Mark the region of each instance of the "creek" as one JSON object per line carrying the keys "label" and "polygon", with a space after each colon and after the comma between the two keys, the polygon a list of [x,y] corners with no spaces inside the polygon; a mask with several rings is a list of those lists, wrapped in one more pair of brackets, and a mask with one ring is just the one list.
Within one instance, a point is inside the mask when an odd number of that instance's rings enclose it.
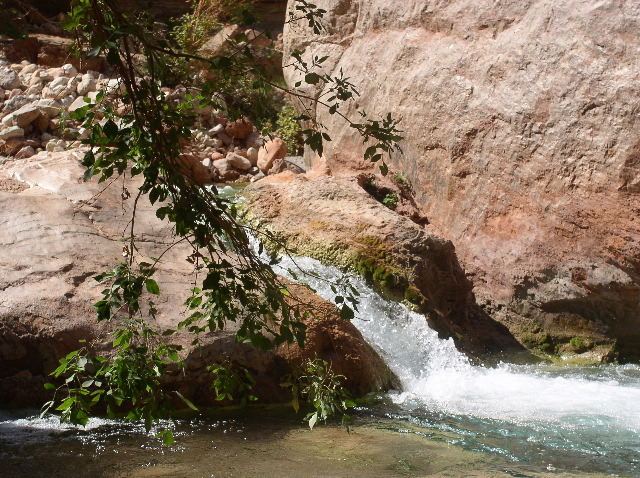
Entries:
{"label": "creek", "polygon": [[[423,317],[394,302],[383,299],[356,276],[349,281],[358,290],[360,302],[354,323],[366,339],[375,347],[399,378],[403,389],[370,398],[355,411],[355,429],[350,435],[335,425],[323,425],[310,432],[300,417],[281,407],[260,407],[220,412],[165,425],[174,427],[177,444],[168,448],[138,425],[93,418],[85,429],[60,425],[56,417],[37,418],[33,411],[6,412],[0,413],[0,473],[4,476],[137,476],[197,477],[202,476],[364,476],[532,477],[553,476],[574,477],[597,476],[640,477],[640,367],[636,365],[607,365],[584,367],[502,364],[491,368],[471,364],[454,346],[452,341],[440,339]],[[297,258],[295,264],[316,274],[305,279],[324,299],[335,299],[328,281],[338,280],[342,272],[309,258]],[[278,267],[283,275],[296,266],[286,257]]]}

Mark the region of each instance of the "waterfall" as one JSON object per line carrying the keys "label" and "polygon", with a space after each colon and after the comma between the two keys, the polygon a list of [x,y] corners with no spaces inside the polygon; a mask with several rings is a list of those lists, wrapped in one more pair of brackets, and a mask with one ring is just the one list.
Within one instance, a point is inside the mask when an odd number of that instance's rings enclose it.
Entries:
{"label": "waterfall", "polygon": [[[471,365],[467,358],[455,348],[452,340],[443,340],[428,326],[424,316],[411,311],[402,304],[385,300],[373,291],[359,277],[351,277],[350,281],[360,294],[359,310],[353,322],[371,345],[375,347],[401,381],[402,389],[388,396],[403,409],[412,413],[436,413],[482,420],[495,420],[522,426],[533,427],[541,432],[566,434],[567,430],[579,430],[596,441],[608,439],[602,436],[604,431],[617,436],[611,440],[627,439],[638,447],[637,435],[640,431],[640,367],[634,365],[616,366],[572,367],[502,364],[494,368]],[[335,268],[326,266],[311,258],[296,258],[295,264],[318,275],[324,279],[335,280],[343,274]],[[327,282],[309,276],[304,279],[324,298],[331,301],[335,295]],[[287,269],[296,267],[291,259],[283,258],[277,272],[290,278]]]}

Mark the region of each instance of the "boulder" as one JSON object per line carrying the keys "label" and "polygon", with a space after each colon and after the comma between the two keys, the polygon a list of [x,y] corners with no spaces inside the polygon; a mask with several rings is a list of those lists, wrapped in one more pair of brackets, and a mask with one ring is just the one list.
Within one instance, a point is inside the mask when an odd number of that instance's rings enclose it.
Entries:
{"label": "boulder", "polygon": [[[416,192],[416,200],[438,232],[452,241],[475,286],[475,292],[485,311],[509,327],[525,343],[553,351],[577,336],[617,345],[623,359],[640,360],[640,177],[640,132],[634,98],[640,97],[640,83],[631,80],[628,72],[638,69],[640,11],[635,3],[601,0],[504,2],[460,0],[433,2],[428,0],[388,1],[328,0],[324,3],[326,32],[315,36],[304,22],[285,25],[285,64],[290,63],[294,49],[306,50],[302,60],[311,61],[312,55],[329,57],[322,70],[332,76],[343,69],[361,93],[357,104],[372,117],[384,117],[389,112],[403,118],[401,149],[392,154],[391,165],[406,173]],[[313,108],[314,120],[324,125],[333,141],[325,145],[324,157],[334,174],[373,167],[362,160],[366,146],[347,124],[323,108]],[[284,73],[289,85],[304,78],[291,67]],[[317,98],[324,90],[317,85],[303,86],[305,94]],[[305,161],[316,164],[319,158],[307,149]]]}
{"label": "boulder", "polygon": [[227,154],[226,158],[228,163],[232,166],[240,170],[244,171],[248,171],[252,166],[251,162],[246,158],[233,152]]}
{"label": "boulder", "polygon": [[18,74],[14,70],[4,67],[0,67],[0,88],[6,90],[11,90],[15,88],[19,88],[21,85],[21,81]]}
{"label": "boulder", "polygon": [[224,159],[213,160],[213,166],[218,172],[219,177],[223,180],[227,181],[231,181],[237,179],[241,175],[236,169],[235,170],[225,157]]}
{"label": "boulder", "polygon": [[202,164],[197,157],[191,154],[181,154],[178,159],[181,173],[194,183],[201,185],[207,184],[211,182],[211,176],[208,170]]}
{"label": "boulder", "polygon": [[296,165],[287,161],[283,158],[279,158],[274,160],[273,164],[269,172],[270,175],[278,174],[283,172],[288,171],[294,174],[300,174],[305,172],[303,169]]}
{"label": "boulder", "polygon": [[248,147],[246,155],[247,159],[251,162],[252,166],[257,166],[258,156],[258,149],[257,149],[253,147]]}
{"label": "boulder", "polygon": [[19,138],[24,136],[24,129],[18,126],[12,126],[7,128],[0,130],[0,140],[7,140],[13,138]]}
{"label": "boulder", "polygon": [[227,134],[231,137],[235,139],[243,139],[247,137],[253,130],[253,125],[251,121],[246,118],[242,118],[235,121],[231,121],[226,124],[225,130]]}
{"label": "boulder", "polygon": [[257,162],[257,166],[266,174],[272,166],[275,159],[283,158],[286,156],[287,150],[286,144],[279,138],[275,138],[260,148]]}
{"label": "boulder", "polygon": [[[104,286],[92,279],[96,274],[113,267],[115,258],[121,255],[122,243],[118,241],[126,227],[136,196],[122,200],[122,186],[106,188],[95,178],[88,182],[82,181],[81,154],[69,151],[62,153],[39,153],[34,160],[16,160],[0,165],[0,227],[3,231],[0,252],[0,407],[37,407],[50,398],[50,392],[43,388],[43,383],[52,379],[47,375],[58,366],[58,360],[83,345],[78,340],[97,340],[98,345],[109,330],[110,324],[96,322],[94,304]],[[177,336],[173,342],[185,346],[182,356],[187,365],[186,373],[168,377],[165,386],[170,390],[177,390],[198,405],[220,405],[211,390],[212,375],[205,367],[227,359],[252,371],[257,381],[253,392],[266,402],[289,402],[292,396],[278,384],[305,358],[314,353],[332,363],[337,372],[348,375],[347,388],[358,394],[387,389],[398,382],[380,358],[350,323],[339,318],[334,307],[300,287],[289,284],[290,289],[318,314],[308,322],[307,345],[303,351],[292,345],[265,354],[235,340],[237,328],[232,322],[224,332],[208,332],[200,335],[201,347],[194,347],[188,334]],[[158,327],[162,330],[173,328],[185,318],[184,295],[192,280],[193,265],[185,260],[192,250],[183,242],[167,249],[156,277],[162,293],[161,300],[156,301]],[[173,240],[171,224],[158,220],[155,214],[158,205],[152,206],[144,195],[137,203],[137,228],[142,239],[138,245],[145,254],[157,258]],[[140,181],[138,177],[127,179],[126,187],[133,192]]]}

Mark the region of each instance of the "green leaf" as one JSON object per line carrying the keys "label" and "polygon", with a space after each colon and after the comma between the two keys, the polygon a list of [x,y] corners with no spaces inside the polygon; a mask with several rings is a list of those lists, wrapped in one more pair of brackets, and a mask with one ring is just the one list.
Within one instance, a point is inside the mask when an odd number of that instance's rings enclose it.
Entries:
{"label": "green leaf", "polygon": [[161,437],[165,446],[170,446],[174,444],[175,440],[172,433],[170,429],[166,429],[156,434],[156,438],[160,438]]}
{"label": "green leaf", "polygon": [[348,305],[344,304],[343,305],[340,310],[340,317],[343,319],[347,320],[351,320],[353,319],[355,315],[353,309],[348,306]]}
{"label": "green leaf", "polygon": [[159,287],[157,283],[154,279],[147,279],[145,282],[146,290],[150,293],[155,295],[159,295],[160,291]]}
{"label": "green leaf", "polygon": [[55,390],[56,388],[54,384],[50,383],[45,383],[44,386],[45,389],[50,390]]}
{"label": "green leaf", "polygon": [[305,82],[312,85],[318,84],[322,79],[322,77],[316,73],[310,72],[312,73],[307,73],[305,76]]}
{"label": "green leaf", "polygon": [[197,407],[190,401],[183,396],[180,392],[176,391],[175,392],[186,405],[191,409],[195,411],[199,411]]}

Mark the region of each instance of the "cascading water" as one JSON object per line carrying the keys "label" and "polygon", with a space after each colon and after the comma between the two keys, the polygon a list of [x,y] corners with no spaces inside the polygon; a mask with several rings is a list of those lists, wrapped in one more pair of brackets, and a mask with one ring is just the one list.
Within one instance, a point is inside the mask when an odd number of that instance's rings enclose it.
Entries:
{"label": "cascading water", "polygon": [[[401,381],[402,390],[388,395],[398,408],[386,414],[422,426],[433,427],[455,433],[451,441],[479,450],[496,452],[517,460],[547,462],[550,470],[556,465],[574,466],[577,460],[585,471],[618,472],[630,473],[622,476],[640,476],[640,367],[635,365],[582,367],[565,367],[542,365],[520,366],[505,364],[492,368],[471,365],[465,356],[458,351],[451,340],[442,340],[428,326],[424,317],[407,309],[402,304],[386,301],[364,284],[362,280],[354,277],[349,280],[360,294],[359,311],[353,321],[363,335],[379,352]],[[325,279],[336,280],[342,275],[339,271],[308,258],[289,259],[283,258],[279,272],[288,276],[288,269],[298,266],[323,278],[305,277],[306,281],[325,299],[332,300],[335,296]]]}

